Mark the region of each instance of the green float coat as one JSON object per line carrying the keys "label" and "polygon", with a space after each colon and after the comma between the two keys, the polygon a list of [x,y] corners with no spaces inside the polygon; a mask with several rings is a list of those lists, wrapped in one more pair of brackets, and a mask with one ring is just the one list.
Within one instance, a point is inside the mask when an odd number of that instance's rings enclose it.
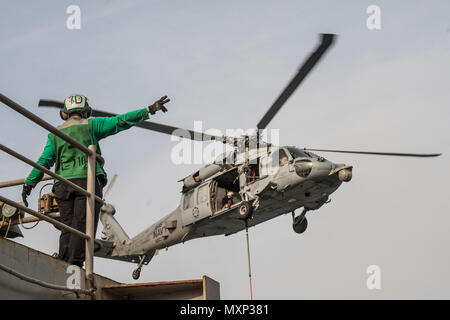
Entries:
{"label": "green float coat", "polygon": [[[146,108],[144,108],[113,117],[100,117],[89,119],[70,118],[62,125],[58,127],[59,130],[86,146],[95,145],[97,149],[97,153],[101,154],[99,143],[100,140],[129,128],[149,118]],[[55,173],[67,179],[80,178],[85,178],[87,175],[87,157],[85,153],[72,146],[60,138],[50,133],[48,136],[47,143],[42,154],[37,163],[48,169],[55,165]],[[26,180],[25,184],[34,186],[43,178],[43,172],[34,168]],[[96,175],[106,175],[102,165],[97,160],[96,171]]]}
{"label": "green float coat", "polygon": [[[82,151],[60,138],[51,133],[49,137],[54,147],[54,151],[56,156],[55,163],[55,173],[66,179],[81,178],[87,177],[87,155]],[[93,123],[92,119],[83,119],[71,118],[64,124],[58,127],[59,130],[85,146],[96,145],[97,154],[102,154],[97,141],[94,141],[93,128]],[[97,161],[96,166],[96,175],[106,175],[100,162]]]}

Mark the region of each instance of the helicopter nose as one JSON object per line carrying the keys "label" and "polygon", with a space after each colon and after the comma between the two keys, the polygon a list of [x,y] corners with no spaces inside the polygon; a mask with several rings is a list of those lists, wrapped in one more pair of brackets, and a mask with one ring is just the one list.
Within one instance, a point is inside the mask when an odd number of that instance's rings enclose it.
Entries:
{"label": "helicopter nose", "polygon": [[331,170],[330,175],[336,174],[339,180],[343,182],[347,182],[351,181],[352,177],[352,166],[348,166],[344,164],[335,164],[333,170]]}

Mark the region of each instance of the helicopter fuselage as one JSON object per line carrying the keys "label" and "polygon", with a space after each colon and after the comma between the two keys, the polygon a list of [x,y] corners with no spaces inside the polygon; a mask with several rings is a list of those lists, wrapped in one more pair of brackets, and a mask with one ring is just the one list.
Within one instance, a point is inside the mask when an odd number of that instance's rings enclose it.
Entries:
{"label": "helicopter fuselage", "polygon": [[[124,237],[114,239],[114,232],[107,232],[107,240],[115,242],[108,254],[98,254],[104,257],[135,262],[144,255],[147,263],[157,250],[169,247],[179,243],[198,238],[219,235],[228,235],[244,230],[246,226],[251,227],[302,207],[306,210],[316,210],[328,201],[330,196],[343,182],[350,180],[352,167],[341,164],[335,164],[321,157],[294,147],[278,147],[269,151],[260,152],[255,156],[250,153],[237,159],[233,165],[220,165],[220,161],[214,164],[220,167],[219,171],[201,179],[186,177],[184,181],[196,181],[183,190],[180,205],[173,211],[131,239]],[[251,203],[253,213],[245,222],[239,215],[239,208],[245,202]],[[113,217],[102,211],[101,218],[104,226],[110,224]],[[223,200],[231,190],[233,194],[230,207],[223,207]],[[192,176],[198,175],[199,171]]]}

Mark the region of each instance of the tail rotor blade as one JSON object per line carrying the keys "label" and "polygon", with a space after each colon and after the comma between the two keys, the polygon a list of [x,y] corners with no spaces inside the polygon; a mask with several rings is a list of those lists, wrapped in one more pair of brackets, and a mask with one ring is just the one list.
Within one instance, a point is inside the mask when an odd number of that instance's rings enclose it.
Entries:
{"label": "tail rotor blade", "polygon": [[119,175],[115,174],[112,179],[108,186],[106,191],[105,192],[103,198],[103,200],[105,200],[111,191],[118,176]]}

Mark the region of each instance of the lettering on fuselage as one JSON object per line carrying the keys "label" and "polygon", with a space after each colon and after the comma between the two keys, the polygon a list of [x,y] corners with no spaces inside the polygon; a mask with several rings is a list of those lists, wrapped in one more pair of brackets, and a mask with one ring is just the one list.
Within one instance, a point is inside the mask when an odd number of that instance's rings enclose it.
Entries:
{"label": "lettering on fuselage", "polygon": [[153,231],[153,238],[155,239],[161,236],[162,236],[163,232],[163,224],[162,222],[155,226],[155,227]]}

